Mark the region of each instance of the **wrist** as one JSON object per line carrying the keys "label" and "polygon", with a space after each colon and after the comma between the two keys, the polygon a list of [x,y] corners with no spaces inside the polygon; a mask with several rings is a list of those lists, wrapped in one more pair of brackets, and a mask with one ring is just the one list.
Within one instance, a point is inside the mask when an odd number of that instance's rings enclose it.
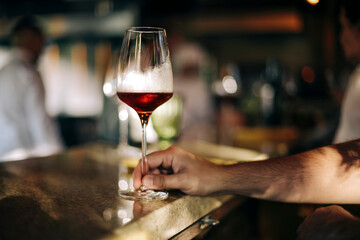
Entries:
{"label": "wrist", "polygon": [[213,191],[214,194],[235,194],[237,193],[236,188],[238,188],[239,182],[238,175],[234,165],[220,165],[216,166],[217,173],[216,174]]}

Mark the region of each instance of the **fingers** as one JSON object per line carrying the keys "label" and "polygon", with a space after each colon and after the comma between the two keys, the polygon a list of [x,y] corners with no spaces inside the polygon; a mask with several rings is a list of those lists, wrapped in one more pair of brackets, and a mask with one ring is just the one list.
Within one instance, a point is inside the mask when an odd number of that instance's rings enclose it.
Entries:
{"label": "fingers", "polygon": [[[177,148],[175,147],[171,147],[167,149],[166,150],[154,152],[148,155],[147,156],[149,167],[151,169],[149,173],[156,174],[168,174],[173,173],[172,166],[174,155],[175,157],[174,152]],[[139,189],[140,188],[142,179],[141,166],[142,165],[138,164],[133,173],[133,185],[135,189]]]}
{"label": "fingers", "polygon": [[171,147],[167,149],[166,150],[154,152],[148,155],[147,156],[149,167],[153,169],[153,168],[157,168],[161,166],[164,168],[171,168],[174,157],[175,157],[174,152],[176,148],[175,147]]}
{"label": "fingers", "polygon": [[133,173],[133,185],[135,189],[139,189],[141,185],[142,174],[141,173],[141,166],[139,163],[134,170]]}
{"label": "fingers", "polygon": [[160,175],[148,175],[144,176],[142,181],[144,186],[150,189],[156,190],[167,189],[180,189],[181,184],[180,183],[181,178],[181,174],[171,175],[162,175],[158,174]]}
{"label": "fingers", "polygon": [[220,167],[182,149],[177,147],[171,147],[166,150],[151,153],[147,157],[150,171],[146,174],[141,174],[141,165],[138,165],[133,172],[134,180],[133,185],[135,189],[139,189],[142,183],[147,188],[156,190],[165,189],[178,189],[185,193],[193,195],[203,195],[212,193],[223,189],[217,178],[212,176],[218,176],[221,172]]}

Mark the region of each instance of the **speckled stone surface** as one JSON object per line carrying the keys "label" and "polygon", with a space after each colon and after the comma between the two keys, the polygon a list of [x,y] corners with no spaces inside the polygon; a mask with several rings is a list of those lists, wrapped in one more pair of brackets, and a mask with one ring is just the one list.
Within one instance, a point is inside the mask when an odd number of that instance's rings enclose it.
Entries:
{"label": "speckled stone surface", "polygon": [[123,200],[118,197],[119,163],[119,159],[114,152],[114,148],[103,144],[94,144],[71,150],[55,156],[0,163],[0,239],[133,239],[167,239],[181,231],[206,214],[219,207],[231,198],[230,196],[212,197],[196,197],[186,196],[179,192],[171,191],[168,200],[143,202]]}

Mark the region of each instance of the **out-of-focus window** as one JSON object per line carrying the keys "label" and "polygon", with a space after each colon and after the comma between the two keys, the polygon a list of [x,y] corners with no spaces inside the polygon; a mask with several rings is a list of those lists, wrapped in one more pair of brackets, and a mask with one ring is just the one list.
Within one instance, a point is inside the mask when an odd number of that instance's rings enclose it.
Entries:
{"label": "out-of-focus window", "polygon": [[92,116],[99,115],[102,110],[103,99],[102,94],[102,82],[97,78],[93,67],[89,67],[88,62],[89,58],[88,53],[88,46],[84,43],[80,42],[65,46],[63,50],[56,44],[48,46],[45,50],[39,68],[42,75],[46,90],[46,104],[49,114],[54,116],[62,114],[72,116]]}
{"label": "out-of-focus window", "polygon": [[9,55],[9,51],[10,51],[9,49],[4,47],[0,47],[0,69],[5,65],[8,59]]}

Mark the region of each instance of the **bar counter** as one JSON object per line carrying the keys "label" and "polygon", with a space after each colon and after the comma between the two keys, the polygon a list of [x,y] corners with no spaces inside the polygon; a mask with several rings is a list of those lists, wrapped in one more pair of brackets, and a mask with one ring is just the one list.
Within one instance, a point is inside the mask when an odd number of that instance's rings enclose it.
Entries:
{"label": "bar counter", "polygon": [[[151,201],[135,201],[123,200],[118,196],[119,182],[119,176],[124,174],[118,170],[124,167],[117,149],[113,146],[101,143],[95,143],[71,149],[62,153],[52,156],[0,163],[0,239],[170,239],[189,239],[197,235],[208,225],[214,223],[207,219],[213,217],[219,218],[243,202],[243,198],[231,196],[202,197],[188,196],[176,191],[170,191],[168,199]],[[191,144],[187,146],[196,153],[201,154],[207,147],[203,142],[198,145]],[[248,152],[244,151],[246,160],[259,159],[265,157],[255,152]],[[220,148],[220,152],[212,153],[213,159],[217,158],[216,154],[222,153]],[[129,180],[132,174],[128,174]]]}

